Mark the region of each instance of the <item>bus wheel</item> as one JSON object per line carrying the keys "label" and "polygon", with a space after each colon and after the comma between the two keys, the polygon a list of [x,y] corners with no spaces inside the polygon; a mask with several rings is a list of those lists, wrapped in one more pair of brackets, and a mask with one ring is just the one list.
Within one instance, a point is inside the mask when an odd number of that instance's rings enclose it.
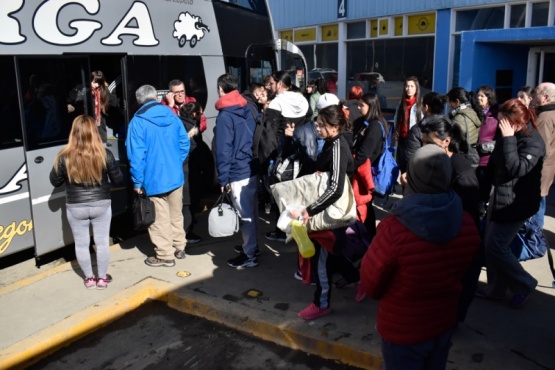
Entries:
{"label": "bus wheel", "polygon": [[183,47],[185,44],[187,40],[185,35],[184,35],[179,38],[179,47]]}
{"label": "bus wheel", "polygon": [[196,46],[197,42],[197,36],[194,35],[194,37],[193,35],[190,41],[190,45],[192,49],[193,48]]}

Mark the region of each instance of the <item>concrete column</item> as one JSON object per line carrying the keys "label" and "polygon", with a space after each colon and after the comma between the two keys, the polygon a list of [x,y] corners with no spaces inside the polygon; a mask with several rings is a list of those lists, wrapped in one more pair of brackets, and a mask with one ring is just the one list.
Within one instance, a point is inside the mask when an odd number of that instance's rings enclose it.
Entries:
{"label": "concrete column", "polygon": [[346,98],[347,72],[347,53],[346,42],[345,42],[347,34],[347,24],[344,22],[339,22],[338,25],[338,83],[338,94],[339,99],[344,99]]}

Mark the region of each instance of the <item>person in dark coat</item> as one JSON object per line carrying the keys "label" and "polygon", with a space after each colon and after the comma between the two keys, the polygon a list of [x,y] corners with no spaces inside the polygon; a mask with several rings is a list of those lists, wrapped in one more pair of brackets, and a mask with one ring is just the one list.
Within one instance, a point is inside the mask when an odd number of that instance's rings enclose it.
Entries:
{"label": "person in dark coat", "polygon": [[499,108],[498,118],[501,135],[496,142],[495,148],[490,157],[487,170],[494,187],[489,203],[486,228],[484,238],[488,278],[488,286],[476,293],[479,297],[493,299],[504,299],[508,287],[513,294],[509,302],[510,308],[517,308],[524,305],[537,285],[537,280],[525,270],[511,251],[509,245],[524,222],[539,210],[541,197],[541,172],[546,151],[544,142],[537,129],[535,114],[517,99],[510,99]]}

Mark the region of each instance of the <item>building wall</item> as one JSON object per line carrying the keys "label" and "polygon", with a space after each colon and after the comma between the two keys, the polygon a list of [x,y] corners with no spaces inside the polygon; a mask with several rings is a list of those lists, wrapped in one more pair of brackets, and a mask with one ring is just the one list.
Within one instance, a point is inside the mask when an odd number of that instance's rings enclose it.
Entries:
{"label": "building wall", "polygon": [[[395,15],[401,14],[423,12],[434,10],[487,5],[519,2],[519,0],[502,1],[498,0],[391,0],[384,1],[366,0],[346,0],[348,4],[347,20],[352,20]],[[276,30],[314,25],[337,22],[337,0],[268,0],[271,12]]]}

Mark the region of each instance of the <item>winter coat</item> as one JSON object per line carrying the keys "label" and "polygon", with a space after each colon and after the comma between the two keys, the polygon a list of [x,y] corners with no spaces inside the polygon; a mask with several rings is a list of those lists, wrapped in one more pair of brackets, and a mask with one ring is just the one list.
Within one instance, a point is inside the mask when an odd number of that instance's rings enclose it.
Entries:
{"label": "winter coat", "polygon": [[[497,107],[490,107],[484,111],[485,119],[483,124],[479,130],[479,143],[489,142],[495,140],[496,135],[498,126],[497,111]],[[490,155],[485,155],[480,157],[479,166],[486,167],[489,160]]]}
{"label": "winter coat", "polygon": [[[358,131],[354,133],[354,142],[353,147],[354,163],[355,169],[362,165],[368,158],[371,163],[378,163],[381,156],[384,151],[384,144],[383,133],[378,120],[373,120],[369,122],[364,121],[364,123],[360,128],[357,124]],[[387,126],[384,124],[384,129],[387,135]]]}
{"label": "winter coat", "polygon": [[538,127],[538,131],[542,137],[544,141],[546,152],[543,164],[541,186],[541,196],[547,196],[555,175],[555,104],[550,104],[535,108],[538,115],[537,123]]}
{"label": "winter coat", "polygon": [[[463,104],[451,111],[450,116],[451,120],[454,125],[458,125],[461,129],[463,136],[467,141],[469,145],[474,146],[478,143],[479,132],[482,122],[476,113],[469,104]],[[468,130],[468,136],[466,135]]]}
{"label": "winter coat", "polygon": [[543,162],[545,155],[545,145],[539,133],[529,123],[527,128],[530,136],[522,131],[516,132],[514,136],[498,137],[495,148],[490,158],[487,170],[494,187],[493,200],[489,203],[492,211],[491,220],[500,223],[510,223],[524,220],[532,216],[538,211],[541,197],[541,174]]}
{"label": "winter coat", "polygon": [[288,123],[295,123],[296,126],[300,126],[308,121],[309,104],[305,97],[299,92],[285,91],[278,94],[271,102],[265,112],[265,123],[266,127],[271,128],[276,135],[278,144],[282,142],[283,133]]}
{"label": "winter coat", "polygon": [[68,178],[65,158],[59,158],[58,167],[58,172],[53,167],[50,173],[50,181],[52,185],[56,187],[60,186],[66,182],[66,204],[73,204],[90,203],[102,200],[110,200],[110,183],[120,183],[123,179],[123,175],[112,153],[106,149],[106,169],[102,172],[101,184],[88,185],[71,183]]}
{"label": "winter coat", "polygon": [[361,283],[368,296],[379,300],[377,316],[377,329],[383,339],[393,343],[402,345],[419,343],[435,338],[451,330],[456,325],[456,311],[462,287],[462,279],[480,244],[479,232],[470,215],[462,211],[461,201],[454,191],[440,194],[411,194],[398,201],[392,210],[392,215],[386,217],[378,224],[377,233],[362,261],[361,268]]}
{"label": "winter coat", "polygon": [[222,188],[228,184],[249,178],[253,176],[257,173],[253,159],[253,136],[256,124],[247,105],[247,101],[236,89],[222,96],[216,103],[215,106],[219,113],[216,120],[215,135],[215,144],[216,164],[219,183]]}
{"label": "winter coat", "polygon": [[182,165],[189,152],[190,142],[185,129],[180,119],[167,107],[155,101],[151,101],[144,104],[135,114],[129,125],[128,134],[126,140],[126,146],[130,167],[131,177],[135,188],[144,187],[148,196],[165,194],[178,188],[184,184],[184,176]]}

